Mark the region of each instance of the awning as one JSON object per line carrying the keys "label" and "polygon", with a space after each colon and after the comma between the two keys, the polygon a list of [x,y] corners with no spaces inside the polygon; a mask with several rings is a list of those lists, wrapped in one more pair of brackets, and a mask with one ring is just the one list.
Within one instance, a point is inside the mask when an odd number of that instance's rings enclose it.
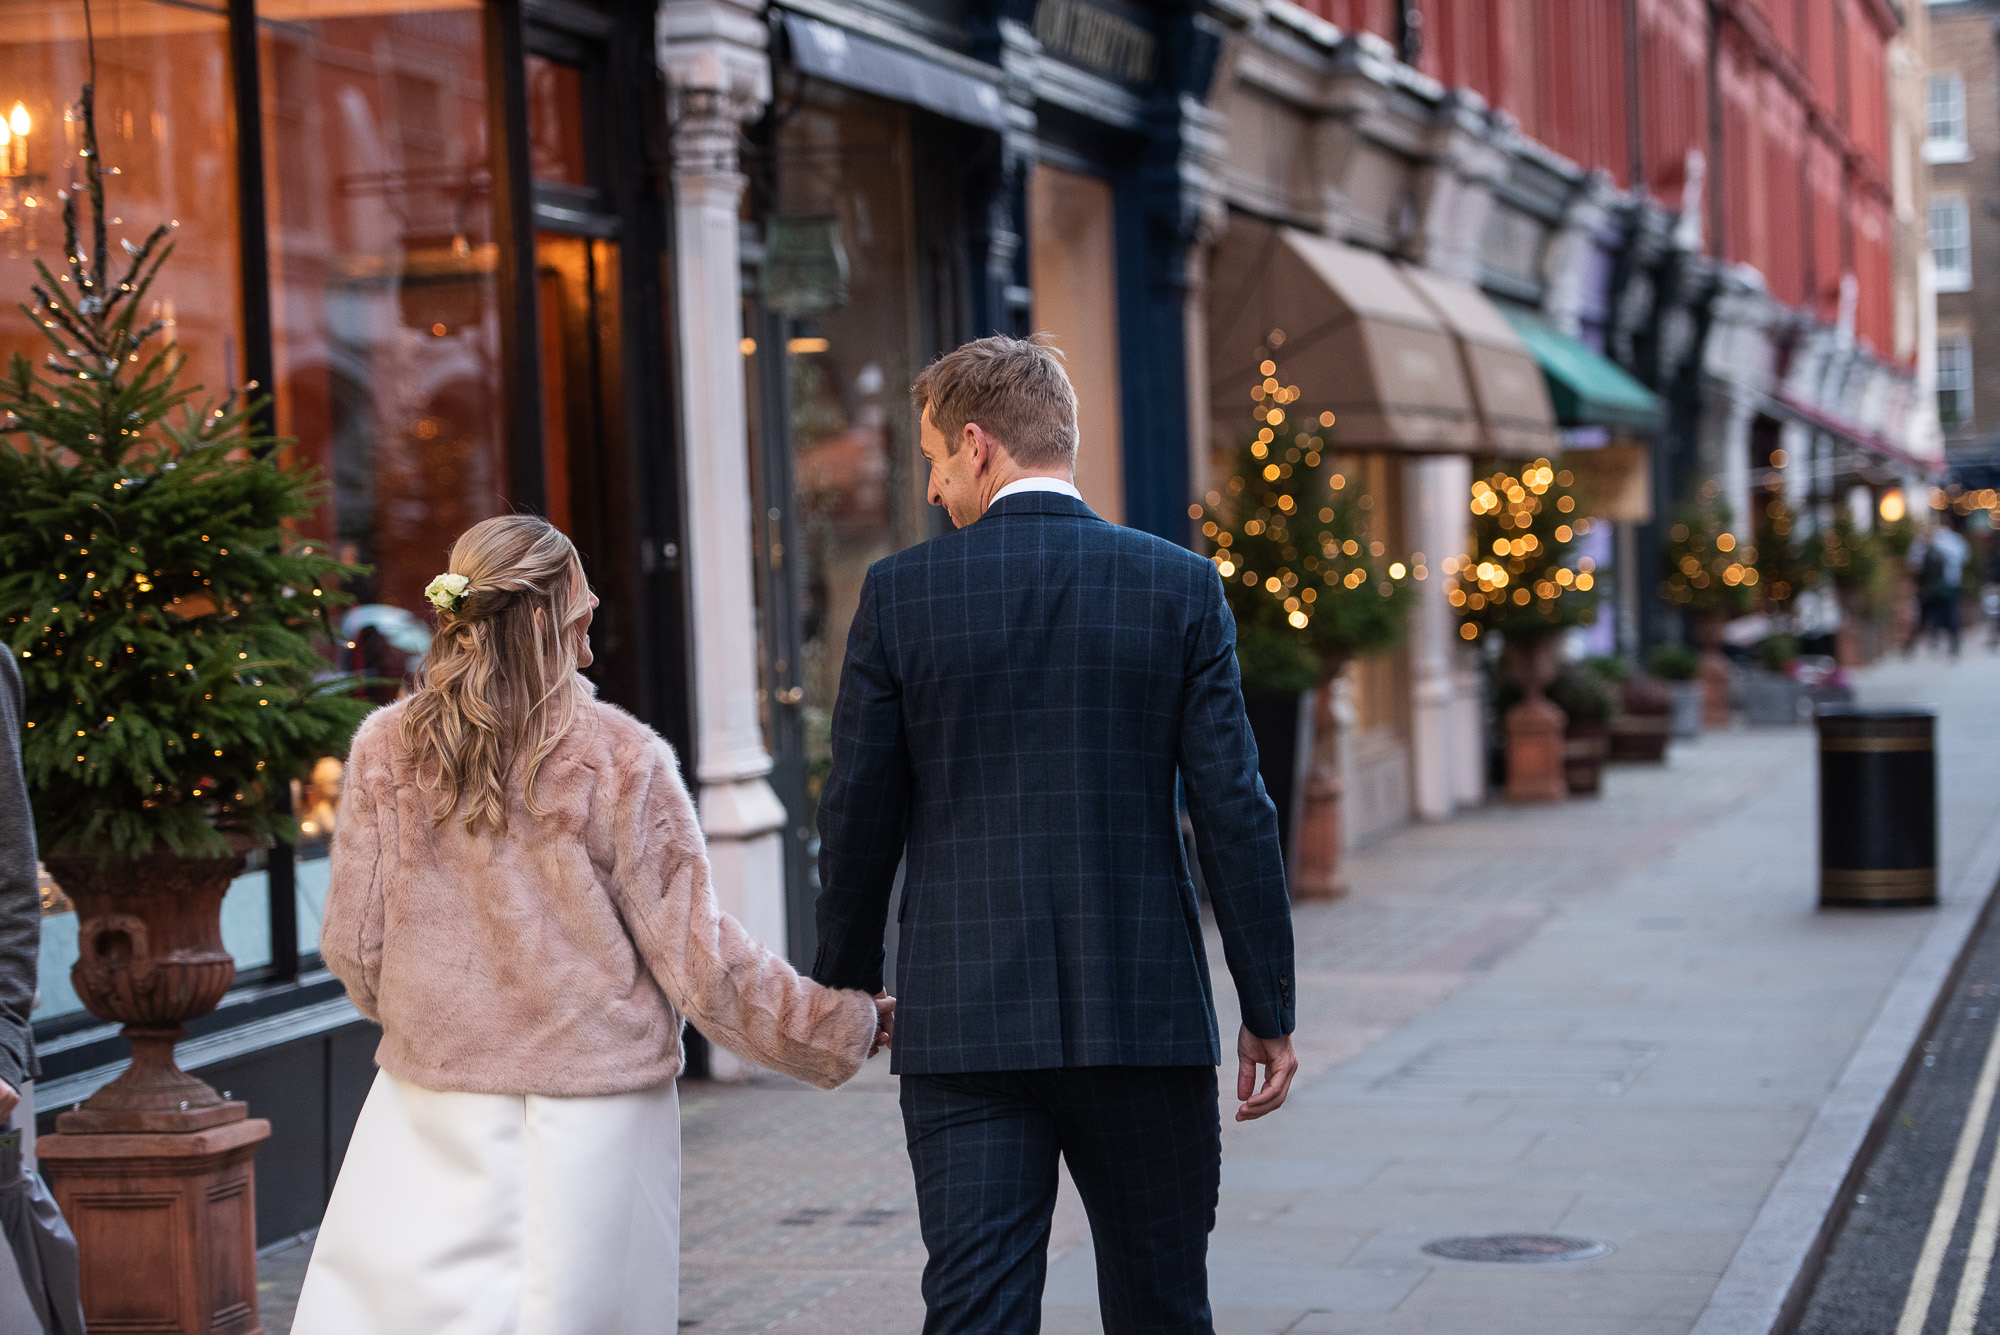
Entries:
{"label": "awning", "polygon": [[804,72],[847,87],[919,106],[949,118],[998,131],[1007,127],[1007,104],[995,82],[976,77],[799,13],[783,13],[792,63]]}
{"label": "awning", "polygon": [[1942,476],[1946,470],[1945,461],[1923,459],[1874,432],[1836,416],[1826,410],[1780,391],[1769,401],[1776,414],[1848,441],[1889,464],[1929,477]]}
{"label": "awning", "polygon": [[1660,398],[1609,359],[1528,312],[1507,307],[1502,313],[1543,369],[1558,422],[1564,425],[1598,425],[1624,428],[1637,433],[1655,432],[1664,424]]}
{"label": "awning", "polygon": [[1482,449],[1494,455],[1529,459],[1552,457],[1557,451],[1559,434],[1541,368],[1512,327],[1489,300],[1475,288],[1409,265],[1401,272],[1442,319],[1458,341],[1483,434]]}
{"label": "awning", "polygon": [[1457,343],[1441,318],[1428,307],[1389,259],[1327,238],[1237,217],[1211,263],[1209,282],[1211,395],[1218,426],[1230,431],[1249,424],[1250,388],[1265,378],[1258,365],[1267,355],[1278,364],[1278,378],[1300,389],[1300,411],[1337,415],[1330,439],[1340,451],[1391,450],[1437,453],[1478,452],[1482,434]]}

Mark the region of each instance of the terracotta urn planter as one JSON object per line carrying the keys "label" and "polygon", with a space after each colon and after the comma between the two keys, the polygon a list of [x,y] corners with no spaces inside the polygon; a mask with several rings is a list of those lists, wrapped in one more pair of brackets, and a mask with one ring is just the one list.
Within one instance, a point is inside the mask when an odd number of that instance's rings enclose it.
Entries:
{"label": "terracotta urn planter", "polygon": [[1341,875],[1341,804],[1343,792],[1340,757],[1342,714],[1340,696],[1345,663],[1335,665],[1327,680],[1313,695],[1311,762],[1307,769],[1300,820],[1300,830],[1292,886],[1295,898],[1327,900],[1343,897],[1347,888]]}
{"label": "terracotta urn planter", "polygon": [[1502,722],[1506,737],[1506,799],[1519,802],[1562,801],[1568,792],[1565,776],[1565,715],[1542,692],[1555,675],[1557,637],[1545,634],[1513,638],[1505,645],[1504,663],[1523,698],[1508,710]]}
{"label": "terracotta urn planter", "polygon": [[1694,613],[1689,618],[1690,637],[1701,655],[1697,679],[1703,686],[1703,725],[1710,728],[1725,728],[1731,723],[1729,663],[1721,650],[1728,618],[1721,611]]}
{"label": "terracotta urn planter", "polygon": [[136,861],[51,857],[45,865],[77,910],[79,957],[70,974],[75,992],[92,1015],[121,1023],[134,1052],[131,1067],[77,1109],[57,1119],[61,1132],[188,1132],[245,1118],[244,1104],[226,1102],[210,1085],[180,1070],[174,1058],[175,1044],[185,1036],[185,1022],[213,1011],[234,979],[236,965],[222,943],[220,908],[231,881],[245,867],[243,855],[193,859],[158,853]]}

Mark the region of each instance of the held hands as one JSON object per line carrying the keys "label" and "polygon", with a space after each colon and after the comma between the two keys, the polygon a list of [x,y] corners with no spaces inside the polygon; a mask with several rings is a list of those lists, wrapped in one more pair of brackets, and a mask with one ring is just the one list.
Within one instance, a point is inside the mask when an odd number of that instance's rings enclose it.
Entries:
{"label": "held hands", "polygon": [[20,1102],[20,1094],[16,1089],[4,1080],[0,1080],[0,1124],[10,1117]]}
{"label": "held hands", "polygon": [[[1265,1040],[1243,1027],[1239,1032],[1239,1072],[1236,1095],[1243,1101],[1236,1114],[1236,1121],[1243,1122],[1259,1118],[1282,1107],[1298,1067],[1290,1036]],[[1265,1075],[1261,1089],[1257,1087],[1257,1068],[1265,1067]]]}
{"label": "held hands", "polygon": [[885,992],[877,993],[874,1000],[877,1014],[877,1030],[869,1054],[870,1058],[892,1045],[896,1000]]}

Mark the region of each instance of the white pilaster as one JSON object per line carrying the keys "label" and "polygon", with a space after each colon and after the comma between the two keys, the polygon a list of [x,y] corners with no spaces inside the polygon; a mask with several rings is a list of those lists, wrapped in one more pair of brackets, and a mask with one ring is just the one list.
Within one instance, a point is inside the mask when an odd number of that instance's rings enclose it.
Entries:
{"label": "white pilaster", "polygon": [[[675,223],[675,308],[694,646],[693,660],[698,762],[695,785],[718,901],[757,938],[782,951],[786,931],[781,832],[788,816],[767,779],[772,767],[760,726],[746,388],[740,342],[743,335],[738,218],[743,189],[738,148],[742,126],[760,116],[772,93],[763,5],[755,0],[667,0],[656,14],[657,56],[668,85]],[[743,1062],[716,1048],[712,1072],[724,1080],[748,1074]]]}
{"label": "white pilaster", "polygon": [[1459,640],[1442,567],[1443,561],[1465,551],[1471,462],[1462,454],[1409,459],[1403,465],[1408,529],[1411,539],[1416,596],[1407,625],[1411,674],[1412,725],[1411,748],[1413,806],[1419,819],[1447,819],[1458,804],[1460,753],[1467,745],[1478,748],[1477,730],[1469,740],[1458,735],[1464,729],[1464,712],[1454,707],[1458,688],[1453,675],[1453,653]]}

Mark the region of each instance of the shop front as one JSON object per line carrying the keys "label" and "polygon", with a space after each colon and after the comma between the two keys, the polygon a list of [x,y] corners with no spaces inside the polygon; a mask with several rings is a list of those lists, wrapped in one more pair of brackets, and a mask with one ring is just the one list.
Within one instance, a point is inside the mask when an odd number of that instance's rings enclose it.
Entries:
{"label": "shop front", "polygon": [[[730,253],[682,251],[681,265],[699,264],[712,301],[680,318],[740,353],[734,365],[690,368],[688,384],[708,376],[714,396],[689,391],[689,439],[744,441],[741,480],[711,462],[690,471],[692,524],[714,524],[712,540],[697,539],[696,602],[707,656],[716,630],[700,611],[740,511],[744,582],[755,600],[754,642],[715,679],[735,694],[731,719],[755,718],[734,779],[731,811],[753,813],[722,834],[744,848],[742,915],[802,959],[812,958],[819,792],[830,764],[830,720],[848,633],[869,564],[945,529],[944,512],[929,505],[908,385],[940,353],[987,332],[1046,333],[1062,353],[1080,399],[1079,489],[1100,516],[1186,541],[1190,451],[1183,260],[1195,213],[1185,209],[1177,146],[1209,120],[1177,90],[1206,77],[1219,41],[1206,31],[1184,44],[1210,61],[1167,61],[1168,35],[1194,20],[1142,7],[1045,0],[1031,12],[983,20],[941,4],[892,24],[868,7],[802,0],[756,12],[724,4],[670,4],[663,9],[661,61],[676,92],[676,137],[721,104],[734,117]],[[711,199],[713,234],[721,240],[721,201]],[[732,308],[720,309],[727,263]],[[728,27],[719,15],[758,19]]]}
{"label": "shop front", "polygon": [[[689,747],[677,440],[669,414],[664,290],[665,220],[646,185],[664,120],[644,42],[651,18],[575,5],[240,0],[226,7],[115,0],[93,6],[97,111],[116,243],[177,219],[176,250],[150,300],[197,382],[216,397],[243,385],[268,396],[267,425],[321,475],[326,499],[303,536],[364,567],[326,667],[378,679],[370,693],[387,702],[429,647],[423,586],[443,569],[453,536],[479,518],[519,510],[544,512],[575,538],[601,596],[595,686]],[[224,903],[225,940],[237,960],[237,984],[214,1014],[193,1026],[181,1060],[274,1123],[260,1161],[259,1236],[266,1241],[315,1225],[371,1074],[374,1036],[318,961],[317,942],[342,761],[329,755],[291,786],[300,840],[256,853]],[[50,1],[13,6],[0,39],[0,99],[22,108],[25,171],[0,182],[0,355],[38,354],[38,335],[14,309],[39,262],[61,259],[60,201],[77,167],[73,105],[93,65],[81,6]],[[77,927],[58,886],[46,885],[39,1036],[42,1120],[91,1093],[118,1069],[124,1043],[83,1009],[68,985]]]}

